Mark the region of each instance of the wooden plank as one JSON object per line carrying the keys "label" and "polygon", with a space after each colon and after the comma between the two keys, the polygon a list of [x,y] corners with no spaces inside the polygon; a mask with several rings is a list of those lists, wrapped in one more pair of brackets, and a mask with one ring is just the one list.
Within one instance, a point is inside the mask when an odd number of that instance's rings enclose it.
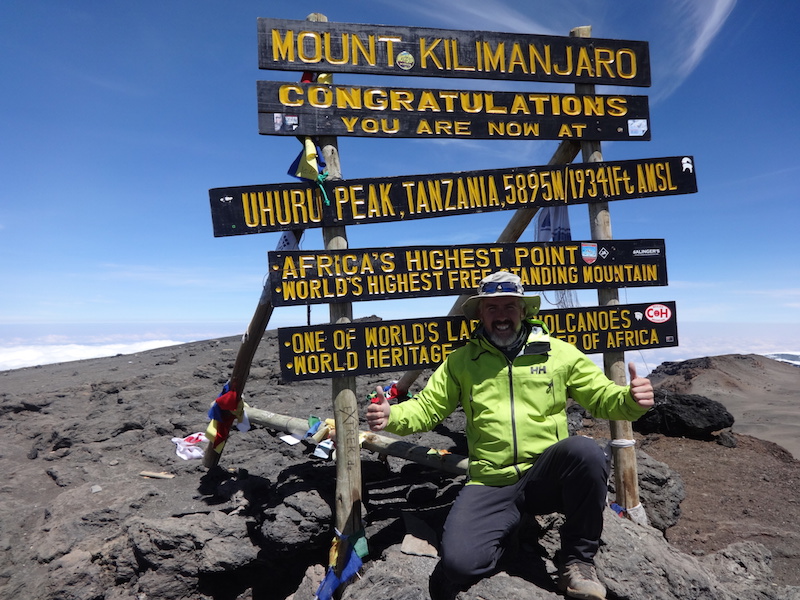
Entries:
{"label": "wooden plank", "polygon": [[574,241],[562,242],[368,248],[333,251],[269,251],[272,305],[282,306],[472,294],[482,278],[498,270],[507,270],[518,274],[527,290],[594,289],[604,286],[629,287],[660,286],[667,285],[666,253],[664,240],[618,240],[608,243]]}
{"label": "wooden plank", "polygon": [[[395,456],[457,475],[462,475],[467,473],[469,459],[464,456],[413,444],[407,441],[369,431],[360,431],[361,447],[369,451],[391,456]],[[308,429],[308,419],[302,419],[255,408],[249,406],[246,408],[249,420],[252,424],[295,435],[302,438]],[[317,443],[316,439],[308,438],[308,443]]]}
{"label": "wooden plank", "polygon": [[669,195],[695,193],[697,189],[694,158],[689,155],[623,161],[519,167],[457,172],[330,181],[324,183],[327,205],[318,186],[310,182],[300,182],[217,188],[209,190],[209,195],[214,235],[219,237],[341,225],[402,221],[485,212],[547,206],[553,203],[572,205]]}
{"label": "wooden plank", "polygon": [[650,86],[649,46],[647,42],[595,38],[588,40],[559,36],[481,31],[450,30],[430,28],[334,22],[317,23],[295,20],[259,18],[257,22],[259,69],[338,72],[385,75],[582,83],[634,86]]}
{"label": "wooden plank", "polygon": [[338,136],[441,139],[557,140],[566,139],[624,141],[647,141],[651,139],[648,96],[559,94],[555,93],[464,90],[445,90],[430,88],[400,88],[272,81],[257,81],[259,132],[264,135],[305,136],[323,135]]}
{"label": "wooden plank", "polygon": [[[462,316],[386,321],[353,322],[341,325],[320,325],[308,327],[278,328],[278,341],[282,378],[287,381],[319,379],[397,371],[406,368],[422,369],[437,367],[451,351],[466,343],[472,332],[473,324]],[[625,351],[677,346],[678,342],[675,302],[651,303],[547,310],[539,312],[539,317],[549,328],[552,336],[565,340],[586,353],[602,353],[612,350]]]}

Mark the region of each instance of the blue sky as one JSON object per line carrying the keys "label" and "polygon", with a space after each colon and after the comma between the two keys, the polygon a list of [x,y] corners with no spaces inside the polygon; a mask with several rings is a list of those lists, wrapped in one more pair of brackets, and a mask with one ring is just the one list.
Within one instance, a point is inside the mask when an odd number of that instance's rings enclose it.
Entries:
{"label": "blue sky", "polygon": [[[267,252],[275,248],[278,233],[213,238],[208,197],[209,188],[292,181],[285,171],[301,148],[295,139],[257,134],[256,80],[296,80],[299,74],[257,69],[256,17],[303,19],[311,12],[325,12],[331,21],[565,35],[575,26],[590,24],[596,37],[649,41],[653,87],[612,91],[650,96],[652,141],[603,143],[604,159],[621,160],[690,154],[695,157],[699,194],[613,202],[610,207],[614,238],[665,238],[670,286],[621,290],[622,302],[677,301],[682,348],[646,355],[647,362],[729,352],[800,350],[800,269],[795,255],[800,164],[792,149],[800,134],[795,24],[800,20],[800,5],[789,0],[757,3],[728,0],[565,0],[561,2],[480,0],[339,2],[334,6],[302,0],[287,2],[140,1],[135,3],[6,0],[0,7],[0,71],[4,90],[0,100],[0,352],[0,369],[24,364],[12,360],[31,347],[180,342],[242,333],[253,315],[267,268]],[[440,141],[340,138],[343,177],[373,177],[547,164],[557,141]],[[504,212],[348,228],[351,247],[493,242],[510,217]],[[353,304],[355,315],[401,318],[446,314],[452,298]],[[432,87],[536,90],[538,84],[425,79],[421,84]],[[305,308],[282,308],[275,311],[270,327],[305,324]],[[573,239],[589,239],[586,206],[570,207]],[[337,74],[335,82],[390,85],[389,78]],[[304,236],[303,249],[322,248],[321,233],[317,229]],[[327,306],[314,306],[312,321],[327,321]],[[594,292],[579,295],[583,305],[595,304]],[[25,363],[50,361],[36,354]]]}

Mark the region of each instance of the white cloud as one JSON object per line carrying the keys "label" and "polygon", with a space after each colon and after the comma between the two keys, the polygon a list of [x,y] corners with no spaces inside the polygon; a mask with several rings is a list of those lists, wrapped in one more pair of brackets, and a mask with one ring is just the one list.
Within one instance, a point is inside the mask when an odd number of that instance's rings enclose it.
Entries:
{"label": "white cloud", "polygon": [[687,14],[688,20],[686,25],[695,31],[687,52],[683,58],[683,66],[685,71],[691,72],[701,60],[706,51],[714,40],[736,4],[736,0],[717,0],[702,2],[694,0],[677,0],[676,5],[679,12]]}
{"label": "white cloud", "polygon": [[[520,32],[564,36],[577,25],[593,25],[593,33],[598,36],[645,40],[650,42],[654,84],[651,95],[653,102],[667,97],[695,70],[718,35],[736,5],[736,0],[675,0],[650,6],[647,11],[639,11],[639,1],[564,0],[555,7],[550,3],[532,1],[518,2],[511,0],[444,0],[434,3],[408,3],[402,7],[384,0],[387,6],[422,15],[446,27],[465,29],[471,27],[486,31]],[[617,33],[618,25],[629,21],[618,17],[620,13],[642,15],[637,27],[640,34],[631,36],[629,31]]]}
{"label": "white cloud", "polygon": [[443,25],[463,29],[471,25],[486,31],[517,31],[534,32],[541,34],[558,35],[563,33],[552,30],[543,23],[530,18],[530,10],[519,11],[509,6],[509,2],[501,0],[442,0],[432,3],[407,3],[401,6],[394,2],[383,1],[394,9],[404,8],[443,23]]}
{"label": "white cloud", "polygon": [[654,100],[666,98],[679,87],[692,73],[697,67],[720,31],[736,4],[736,0],[709,0],[701,2],[694,0],[673,0],[660,24],[651,23],[655,38],[651,40],[651,50],[657,50],[657,59],[650,62],[660,67],[653,66],[654,80]]}
{"label": "white cloud", "polygon": [[630,352],[626,352],[626,360],[635,362],[641,374],[647,373],[666,361],[681,361],[693,358],[731,354],[757,354],[764,355],[781,353],[800,354],[800,324],[768,324],[748,325],[745,329],[738,323],[680,322],[678,330],[680,346],[674,347]]}
{"label": "white cloud", "polygon": [[776,299],[785,299],[788,297],[796,298],[800,299],[800,288],[773,288],[769,289],[744,289],[736,290],[736,293],[760,296],[764,296]]}
{"label": "white cloud", "polygon": [[[218,287],[224,275],[219,269],[199,269],[163,266],[159,264],[133,264],[105,263],[98,266],[97,271],[85,274],[85,278],[94,276],[105,281],[117,280],[157,286],[164,286],[172,288],[181,288],[185,287],[211,289]],[[266,260],[263,274],[253,273],[248,275],[232,271],[224,274],[225,286],[230,289],[236,288],[253,289],[253,281],[266,276]]]}
{"label": "white cloud", "polygon": [[94,345],[68,344],[13,346],[0,349],[0,370],[5,370],[25,367],[112,356],[119,354],[130,354],[182,343],[170,340],[152,340],[143,342]]}

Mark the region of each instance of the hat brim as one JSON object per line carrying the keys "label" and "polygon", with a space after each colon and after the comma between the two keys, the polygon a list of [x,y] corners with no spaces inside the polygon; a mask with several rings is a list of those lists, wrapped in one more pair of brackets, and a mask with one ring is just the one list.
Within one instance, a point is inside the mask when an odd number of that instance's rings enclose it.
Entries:
{"label": "hat brim", "polygon": [[480,300],[489,298],[508,297],[522,299],[526,307],[526,312],[523,318],[530,318],[535,316],[539,311],[541,300],[539,296],[523,296],[515,294],[485,294],[472,296],[465,301],[462,306],[462,310],[466,317],[471,320],[476,320],[479,318],[477,313],[480,304]]}

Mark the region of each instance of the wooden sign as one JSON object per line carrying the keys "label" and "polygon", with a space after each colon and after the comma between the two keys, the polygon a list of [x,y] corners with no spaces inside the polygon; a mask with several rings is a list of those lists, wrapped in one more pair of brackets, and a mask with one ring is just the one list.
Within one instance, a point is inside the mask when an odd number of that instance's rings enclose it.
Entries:
{"label": "wooden sign", "polygon": [[[471,335],[474,324],[461,317],[441,317],[409,320],[358,322],[277,329],[282,378],[287,381],[293,381],[368,374],[413,369],[435,368],[455,349],[465,344]],[[677,323],[674,301],[658,303],[621,305],[541,311],[539,318],[551,329],[551,335],[574,345],[587,354],[678,346]]]}
{"label": "wooden sign", "polygon": [[258,18],[259,69],[359,73],[364,74],[421,76],[642,86],[650,86],[649,48],[647,42],[477,31],[447,30],[430,28]]}
{"label": "wooden sign", "polygon": [[518,274],[526,290],[585,289],[655,286],[667,285],[666,254],[663,240],[622,240],[440,246],[426,246],[309,251],[269,251],[272,306],[279,306],[427,297],[470,293],[477,288],[481,279],[498,270],[506,270]]}
{"label": "wooden sign", "polygon": [[211,189],[209,193],[214,233],[216,237],[366,223],[390,222],[552,205],[568,205],[666,195],[695,193],[697,189],[693,157],[683,156],[639,160],[526,167],[406,176],[330,181],[324,183],[328,205],[317,185],[311,182],[273,184]]}
{"label": "wooden sign", "polygon": [[648,98],[644,96],[562,94],[542,92],[517,92],[404,88],[267,81],[257,81],[259,133],[266,135],[383,137],[396,138],[528,139],[549,140],[571,139],[615,141],[623,140],[646,141],[650,139]]}

